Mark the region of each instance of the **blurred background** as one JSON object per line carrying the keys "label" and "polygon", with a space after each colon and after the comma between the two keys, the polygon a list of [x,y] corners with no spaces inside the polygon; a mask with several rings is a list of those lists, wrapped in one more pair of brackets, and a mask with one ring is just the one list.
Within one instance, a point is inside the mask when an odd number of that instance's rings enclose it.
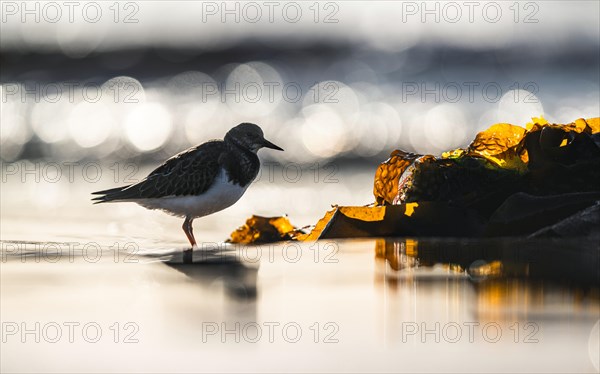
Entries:
{"label": "blurred background", "polygon": [[303,163],[336,159],[381,161],[395,148],[434,154],[467,144],[478,130],[500,121],[522,125],[533,116],[544,115],[549,121],[566,122],[599,114],[598,3],[593,1],[491,2],[458,3],[430,2],[346,2],[298,3],[157,1],[127,2],[26,3],[3,1],[1,34],[2,160],[45,158],[75,161],[83,159],[130,159],[143,154],[143,160],[161,160],[179,150],[222,135],[235,124],[246,121],[259,123],[274,142],[287,149],[283,154],[264,154],[266,158]]}

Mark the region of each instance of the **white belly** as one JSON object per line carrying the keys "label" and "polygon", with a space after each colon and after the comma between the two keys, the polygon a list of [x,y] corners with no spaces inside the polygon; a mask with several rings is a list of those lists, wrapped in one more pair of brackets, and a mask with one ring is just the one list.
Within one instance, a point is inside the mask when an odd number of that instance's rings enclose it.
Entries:
{"label": "white belly", "polygon": [[202,195],[196,196],[178,196],[139,200],[135,202],[149,209],[160,209],[177,216],[196,218],[205,216],[222,210],[229,207],[239,200],[244,193],[247,187],[242,187],[236,184],[229,182],[225,171],[222,169],[214,184],[206,191]]}

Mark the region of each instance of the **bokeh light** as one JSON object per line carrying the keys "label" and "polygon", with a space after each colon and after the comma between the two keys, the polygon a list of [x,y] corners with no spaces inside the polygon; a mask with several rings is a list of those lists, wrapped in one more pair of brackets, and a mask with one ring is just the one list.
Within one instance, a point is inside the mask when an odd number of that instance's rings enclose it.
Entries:
{"label": "bokeh light", "polygon": [[[503,122],[519,124],[524,124],[530,121],[532,117],[538,117],[545,114],[543,106],[539,98],[533,93],[529,91],[521,89],[516,90],[510,90],[503,95],[498,104],[497,122]],[[575,118],[570,119],[574,120]]]}
{"label": "bokeh light", "polygon": [[68,135],[68,131],[66,119],[69,118],[69,115],[72,105],[64,102],[53,103],[42,101],[34,105],[31,114],[31,122],[33,129],[38,137],[43,141],[47,143],[55,143],[60,142],[66,139]]}
{"label": "bokeh light", "polygon": [[125,133],[130,143],[138,150],[144,152],[155,150],[161,147],[167,141],[172,129],[171,116],[167,109],[162,105],[158,103],[148,103],[137,106],[132,110],[126,119],[125,124]]}
{"label": "bokeh light", "polygon": [[[215,14],[211,27],[199,25],[189,9],[201,12],[202,5],[180,4],[169,7],[160,3],[144,6],[143,17],[151,23],[113,22],[115,14],[108,3],[99,5],[107,16],[94,24],[77,17],[74,22],[19,22],[20,17],[10,15],[3,27],[2,50],[17,56],[9,62],[2,84],[2,159],[58,156],[97,158],[130,158],[149,151],[148,160],[154,163],[168,154],[210,139],[221,138],[229,128],[244,121],[261,125],[270,139],[287,149],[278,159],[304,163],[333,158],[365,159],[376,162],[396,148],[425,153],[436,153],[467,144],[477,132],[499,121],[522,125],[543,114],[550,121],[564,123],[579,117],[596,117],[600,110],[597,74],[588,61],[577,60],[577,52],[598,44],[597,30],[586,25],[594,25],[597,3],[568,8],[557,1],[544,7],[544,22],[528,23],[513,20],[517,15],[502,3],[505,13],[497,23],[482,18],[478,7],[472,23],[465,11],[456,23],[456,5],[429,4],[442,10],[438,15],[406,12],[409,7],[423,4],[372,3],[368,8],[358,3],[345,3],[335,18],[343,15],[343,22],[323,23],[324,13],[315,15],[306,3],[301,5],[307,14],[322,18],[318,23],[309,17],[297,23],[283,25],[263,19],[253,24],[216,22],[221,18]],[[48,66],[20,74],[21,58],[28,60],[29,49],[48,54]],[[50,85],[60,85],[73,80],[78,84],[69,98],[63,86],[63,97],[56,102],[43,94]],[[181,15],[178,24],[170,24],[161,18],[167,12]],[[448,86],[462,89],[457,102],[447,95]],[[575,20],[586,27],[571,29],[566,19]],[[573,52],[569,65],[564,65],[562,54]],[[38,99],[22,91],[37,88]],[[474,92],[468,92],[467,82],[477,83]],[[487,16],[494,16],[492,3]],[[266,152],[260,156],[268,159],[273,156]],[[441,22],[429,22],[439,16]],[[283,32],[273,33],[273,26]]]}
{"label": "bokeh light", "polygon": [[84,148],[90,148],[102,144],[111,134],[115,127],[116,123],[109,110],[106,106],[101,103],[94,104],[85,102],[81,102],[75,107],[70,114],[68,122],[70,134],[74,141],[80,146]]}
{"label": "bokeh light", "polygon": [[424,119],[424,131],[429,142],[436,150],[438,153],[456,148],[464,145],[468,142],[467,135],[466,121],[462,111],[456,105],[448,104],[441,104],[428,111]]}
{"label": "bokeh light", "polygon": [[321,104],[315,104],[304,108],[302,112],[304,119],[304,123],[302,126],[302,140],[304,145],[308,151],[318,158],[329,158],[343,151],[348,136],[341,116],[327,105]]}

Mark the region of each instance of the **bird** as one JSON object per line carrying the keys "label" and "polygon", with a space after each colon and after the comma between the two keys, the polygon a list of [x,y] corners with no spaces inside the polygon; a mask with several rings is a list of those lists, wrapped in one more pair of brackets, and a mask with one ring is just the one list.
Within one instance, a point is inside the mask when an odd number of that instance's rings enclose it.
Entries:
{"label": "bird", "polygon": [[193,232],[192,223],[194,219],[207,216],[230,207],[238,201],[258,175],[260,168],[260,162],[256,152],[262,148],[269,148],[283,152],[282,148],[265,139],[263,131],[258,125],[251,123],[241,123],[228,131],[222,140],[212,140],[183,151],[168,159],[138,183],[91,193],[98,196],[91,199],[95,203],[134,202],[148,209],[161,210],[172,215],[184,218],[182,228],[192,247],[184,251],[183,263],[191,263],[193,250],[197,245]]}

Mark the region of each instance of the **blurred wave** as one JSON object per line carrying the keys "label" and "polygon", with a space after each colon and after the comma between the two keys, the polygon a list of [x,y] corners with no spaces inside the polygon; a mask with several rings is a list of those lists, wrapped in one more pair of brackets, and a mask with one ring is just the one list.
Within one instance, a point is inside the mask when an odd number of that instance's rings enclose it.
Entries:
{"label": "blurred wave", "polygon": [[[4,2],[0,51],[1,141],[0,158],[5,161],[24,159],[80,160],[85,159],[139,159],[157,161],[205,140],[222,137],[227,130],[239,122],[256,122],[263,127],[268,138],[288,151],[276,156],[282,161],[304,163],[337,159],[382,161],[393,149],[435,154],[468,144],[476,132],[500,121],[522,125],[541,114],[551,122],[566,123],[580,117],[597,117],[600,113],[599,35],[597,2],[540,2],[518,3],[474,2],[468,10],[463,3],[375,2],[352,2],[286,5],[277,4],[270,19],[260,3],[160,2],[93,3],[75,9],[72,21],[51,4],[35,2],[24,10],[19,2]],[[100,13],[80,13],[82,9],[100,7]]]}

